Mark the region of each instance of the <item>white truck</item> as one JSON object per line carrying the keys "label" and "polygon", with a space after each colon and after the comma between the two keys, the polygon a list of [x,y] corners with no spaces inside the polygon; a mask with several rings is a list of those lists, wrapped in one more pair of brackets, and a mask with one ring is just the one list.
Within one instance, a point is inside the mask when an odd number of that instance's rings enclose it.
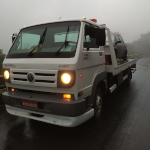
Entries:
{"label": "white truck", "polygon": [[[99,119],[101,115],[103,96],[107,93],[112,93],[121,83],[126,82],[129,86],[132,76],[132,70],[135,71],[137,59],[130,59],[118,66],[110,31],[105,25],[99,25],[92,21],[84,19],[72,19],[70,20],[62,20],[29,26],[22,28],[14,41],[3,63],[4,74],[7,90],[7,92],[3,93],[3,98],[7,112],[13,115],[24,117],[66,127],[74,127],[79,125],[91,118]],[[105,45],[106,33],[109,41],[109,45]],[[107,56],[111,56],[110,58],[112,63],[108,65]]]}

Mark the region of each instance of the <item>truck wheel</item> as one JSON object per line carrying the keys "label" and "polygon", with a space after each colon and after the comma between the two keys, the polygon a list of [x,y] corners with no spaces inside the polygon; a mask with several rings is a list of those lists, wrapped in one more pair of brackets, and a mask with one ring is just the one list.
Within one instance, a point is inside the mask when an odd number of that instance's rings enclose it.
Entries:
{"label": "truck wheel", "polygon": [[100,88],[97,88],[94,98],[94,119],[97,120],[101,117],[102,107],[102,93]]}

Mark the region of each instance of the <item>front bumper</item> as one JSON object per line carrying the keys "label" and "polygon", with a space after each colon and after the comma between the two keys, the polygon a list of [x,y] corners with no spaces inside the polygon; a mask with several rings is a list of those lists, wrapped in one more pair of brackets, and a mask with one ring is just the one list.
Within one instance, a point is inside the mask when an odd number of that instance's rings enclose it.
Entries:
{"label": "front bumper", "polygon": [[7,105],[6,104],[6,108],[7,112],[13,115],[24,117],[40,121],[53,124],[66,127],[74,127],[79,125],[86,121],[94,116],[94,109],[91,109],[85,113],[79,116],[75,117],[68,117],[64,116],[54,115],[43,113],[39,113],[37,114],[44,115],[43,117],[36,117],[29,114],[34,113],[36,112],[29,110],[27,110],[23,109],[14,107]]}
{"label": "front bumper", "polygon": [[[3,95],[3,100],[6,105],[12,106],[17,108],[21,108],[21,109],[34,111],[34,113],[38,113],[36,114],[42,113],[54,115],[58,115],[62,116],[73,117],[79,116],[83,114],[87,111],[86,104],[86,100],[84,99],[77,101],[65,102],[62,100],[61,100],[59,95],[49,95],[41,94],[29,93],[17,92],[12,94],[11,92],[5,92],[1,95]],[[32,108],[23,106],[21,102],[21,100],[24,100],[33,102],[37,102],[38,106],[39,106],[37,110],[37,108]]]}

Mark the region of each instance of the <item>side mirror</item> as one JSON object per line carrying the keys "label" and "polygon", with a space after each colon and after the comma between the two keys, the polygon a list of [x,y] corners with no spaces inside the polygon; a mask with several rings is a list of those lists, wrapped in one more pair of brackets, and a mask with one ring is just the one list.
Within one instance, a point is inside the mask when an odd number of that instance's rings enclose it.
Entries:
{"label": "side mirror", "polygon": [[121,43],[121,41],[116,41],[115,44],[116,45],[119,43]]}
{"label": "side mirror", "polygon": [[15,32],[12,36],[12,44],[16,38],[18,34],[16,33]]}
{"label": "side mirror", "polygon": [[[95,28],[90,26],[86,26],[85,29],[85,36],[89,35],[91,37],[96,39],[96,45],[99,46],[104,46],[105,44],[106,37],[105,32],[105,28]],[[90,47],[89,48],[87,43],[86,42],[87,46],[85,46],[87,49],[87,51]]]}
{"label": "side mirror", "polygon": [[98,46],[102,46],[106,45],[106,39],[105,28],[98,28],[97,31],[96,42]]}

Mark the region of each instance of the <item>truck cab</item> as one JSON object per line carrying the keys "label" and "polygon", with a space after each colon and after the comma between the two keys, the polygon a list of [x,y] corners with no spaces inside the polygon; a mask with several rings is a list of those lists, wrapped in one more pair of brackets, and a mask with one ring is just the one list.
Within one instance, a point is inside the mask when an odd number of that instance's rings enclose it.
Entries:
{"label": "truck cab", "polygon": [[[103,47],[105,44],[105,28],[91,21],[84,19],[73,19],[71,20],[63,20],[29,26],[22,29],[20,31],[13,43],[3,63],[4,74],[7,90],[7,92],[3,93],[3,99],[6,106],[6,110],[11,114],[41,121],[62,126],[71,127],[79,125],[92,117],[99,118],[101,111],[102,95],[100,91],[104,93],[106,92],[106,82],[107,74],[105,68],[105,56]],[[98,95],[94,95],[97,91]]]}

